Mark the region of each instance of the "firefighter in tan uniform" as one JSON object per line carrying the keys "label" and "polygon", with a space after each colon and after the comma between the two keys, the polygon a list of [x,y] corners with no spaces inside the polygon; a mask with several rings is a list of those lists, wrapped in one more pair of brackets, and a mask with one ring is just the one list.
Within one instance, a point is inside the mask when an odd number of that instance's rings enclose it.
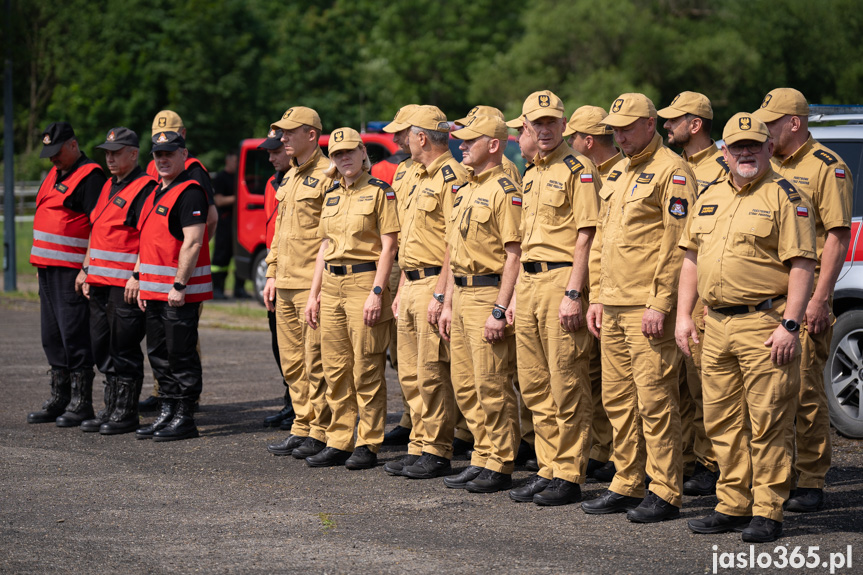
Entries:
{"label": "firefighter in tan uniform", "polygon": [[[658,116],[666,119],[664,126],[668,134],[668,145],[682,148],[684,158],[694,173],[697,184],[696,194],[727,173],[727,165],[720,150],[710,136],[713,118],[712,106],[709,99],[701,93],[685,91],[677,95],[669,106],[658,111]],[[684,471],[683,494],[693,496],[713,495],[715,491],[718,468],[712,446],[704,430],[701,376],[701,344],[694,344],[690,347],[691,355],[683,357],[684,365],[680,370],[680,406]],[[693,311],[693,320],[703,336],[704,327],[704,304],[698,301]]]}
{"label": "firefighter in tan uniform", "polygon": [[528,96],[523,105],[524,128],[536,143],[538,151],[533,160],[534,168],[525,174],[521,278],[516,289],[515,318],[519,380],[524,400],[533,414],[539,473],[530,477],[526,485],[510,492],[510,499],[544,505],[561,505],[579,501],[590,449],[590,428],[593,410],[589,372],[589,358],[594,342],[584,322],[584,311],[587,306],[588,262],[598,209],[599,174],[589,159],[574,152],[562,139],[566,121],[563,102],[551,91],[539,91]]}
{"label": "firefighter in tan uniform", "polygon": [[417,443],[411,442],[408,453],[399,461],[386,465],[385,470],[392,475],[406,475],[415,479],[427,479],[450,473],[453,447],[453,431],[456,418],[453,391],[450,376],[449,346],[439,335],[438,322],[444,303],[449,262],[446,256],[445,230],[456,193],[467,178],[466,170],[452,156],[448,148],[449,125],[444,114],[435,106],[419,106],[405,122],[410,125],[409,144],[417,172],[401,208],[401,226],[399,256],[402,269],[402,283],[393,305],[393,312],[398,317],[399,377],[407,398],[417,390],[422,400],[421,426],[413,428]]}
{"label": "firefighter in tan uniform", "polygon": [[317,144],[323,126],[317,112],[309,108],[297,106],[289,109],[271,128],[282,130],[282,140],[288,154],[292,156],[291,168],[284,178],[276,194],[278,206],[273,239],[267,259],[267,280],[263,293],[267,308],[275,312],[282,370],[289,387],[296,416],[289,436],[282,442],[268,445],[267,450],[276,455],[290,455],[302,459],[320,452],[326,445],[326,430],[330,422],[330,410],[326,401],[326,386],[322,365],[320,332],[309,328],[305,321],[305,311],[314,272],[315,260],[321,243],[317,235],[324,194],[330,182],[324,173],[330,163]]}
{"label": "firefighter in tan uniform", "polygon": [[830,421],[823,376],[829,352],[835,318],[832,313],[833,291],[845,260],[850,240],[853,189],[852,174],[842,158],[813,139],[808,132],[808,104],[802,93],[790,88],[781,88],[771,91],[754,115],[766,123],[774,145],[773,168],[805,196],[814,209],[818,263],[815,270],[814,290],[806,310],[801,336],[802,349],[800,394],[796,412],[796,449],[794,467],[796,474],[796,489],[787,503],[787,511],[812,512],[823,509],[825,476],[831,465]]}
{"label": "firefighter in tan uniform", "polygon": [[[395,255],[399,228],[396,194],[386,182],[369,176],[371,165],[359,132],[347,127],[335,130],[331,135],[328,148],[332,164],[325,174],[337,180],[327,189],[321,214],[319,233],[322,239],[305,313],[306,323],[315,330],[320,325],[324,371],[327,384],[327,402],[331,410],[331,422],[327,430],[327,448],[305,459],[309,467],[325,467],[344,464],[346,468],[353,470],[373,468],[377,462],[377,453],[383,441],[386,415],[385,361],[393,315],[388,280]],[[355,425],[357,438],[354,450]]]}
{"label": "firefighter in tan uniform", "polygon": [[[604,183],[614,165],[624,157],[614,144],[612,128],[600,123],[608,114],[603,108],[596,106],[582,106],[573,113],[563,134],[572,148],[592,161],[596,167],[600,178],[600,188]],[[601,350],[599,340],[595,338],[590,357],[590,371],[591,391],[594,410],[591,425],[591,449],[586,472],[587,476],[603,482],[611,482],[615,472],[614,464],[611,459],[612,445],[612,427],[602,403]]]}
{"label": "firefighter in tan uniform", "polygon": [[[603,403],[613,427],[616,474],[607,493],[581,506],[589,514],[613,513],[628,509],[627,518],[635,522],[654,522],[677,517],[681,503],[682,473],[678,370],[680,359],[673,332],[677,284],[683,255],[676,247],[695,198],[694,175],[682,159],[664,146],[656,128],[657,114],[652,102],[645,95],[627,93],[616,99],[603,123],[613,127],[616,140],[627,157],[615,166],[601,191],[602,205],[591,260],[591,303],[587,320],[591,330],[602,342]],[[650,491],[643,499],[645,472],[651,477]]]}
{"label": "firefighter in tan uniform", "polygon": [[[465,117],[454,121],[455,126],[465,127],[470,120],[469,119],[477,115],[492,116],[504,121],[505,117],[502,111],[497,108],[490,106],[480,105],[472,108]],[[507,157],[504,152],[502,159],[502,166],[505,174],[512,182],[519,186],[522,184],[522,177],[515,163]],[[507,137],[503,142],[505,152],[508,141],[508,134]]]}
{"label": "firefighter in tan uniform", "polygon": [[521,437],[518,415],[518,403],[513,385],[515,370],[515,335],[505,316],[518,274],[521,235],[520,228],[522,199],[519,187],[508,177],[501,163],[508,136],[506,126],[500,117],[477,114],[465,120],[463,128],[454,132],[453,136],[463,140],[460,147],[464,155],[464,164],[471,169],[470,181],[458,190],[447,231],[452,277],[448,289],[445,309],[440,319],[441,333],[451,339],[452,379],[457,403],[474,438],[474,448],[470,465],[460,475],[460,480],[446,483],[450,488],[464,488],[471,492],[490,493],[509,488],[517,449]]}
{"label": "firefighter in tan uniform", "polygon": [[783,504],[790,491],[794,409],[800,385],[800,354],[799,331],[811,292],[816,261],[815,229],[811,206],[792,184],[774,172],[769,161],[774,148],[765,125],[752,114],[738,113],[725,125],[723,153],[730,169],[728,177],[702,191],[679,247],[687,250],[680,278],[679,303],[675,333],[679,347],[688,354],[690,341],[698,341],[700,336],[690,315],[699,293],[708,307],[702,352],[704,406],[706,431],[713,443],[721,471],[716,490],[719,502],[712,514],[687,524],[695,533],[717,533],[741,529],[744,542],[771,542],[782,534]]}
{"label": "firefighter in tan uniform", "polygon": [[[404,122],[418,106],[413,103],[399,109],[392,122],[383,128],[384,132],[392,134],[394,142],[407,157],[399,163],[394,174],[391,186],[396,193],[399,211],[416,174],[414,162],[410,157],[408,138],[410,126]],[[421,399],[415,387],[410,390],[413,394],[410,403],[405,395],[405,390],[399,386],[403,409],[398,425],[384,435],[384,445],[403,445],[408,444],[415,424],[421,425],[419,414],[421,410]],[[398,369],[397,330],[394,326],[391,330],[389,350],[391,363],[394,369]],[[401,275],[397,254],[392,267],[389,284],[391,294],[397,293]],[[413,448],[418,456],[421,445],[416,443]]]}

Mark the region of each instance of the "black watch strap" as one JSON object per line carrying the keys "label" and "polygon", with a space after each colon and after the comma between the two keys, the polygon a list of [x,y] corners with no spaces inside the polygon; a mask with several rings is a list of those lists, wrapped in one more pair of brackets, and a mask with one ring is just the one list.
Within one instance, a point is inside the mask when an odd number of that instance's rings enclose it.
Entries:
{"label": "black watch strap", "polygon": [[178,282],[174,282],[173,287],[174,289],[178,291],[182,291],[186,289],[186,284],[183,284]]}
{"label": "black watch strap", "polygon": [[140,273],[137,271],[133,271],[132,274],[133,279],[137,280],[136,281],[140,280]]}

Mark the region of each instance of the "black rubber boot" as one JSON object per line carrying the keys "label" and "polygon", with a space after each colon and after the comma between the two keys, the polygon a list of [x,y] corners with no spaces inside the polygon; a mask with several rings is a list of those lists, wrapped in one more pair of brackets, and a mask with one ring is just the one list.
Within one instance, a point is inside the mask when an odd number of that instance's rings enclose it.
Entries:
{"label": "black rubber boot", "polygon": [[199,437],[199,433],[193,417],[195,400],[184,399],[179,401],[179,406],[173,419],[162,429],[154,432],[152,440],[156,442],[181,440]]}
{"label": "black rubber boot", "polygon": [[92,404],[92,384],[95,375],[93,369],[86,369],[84,370],[78,370],[70,373],[71,387],[71,400],[68,405],[65,412],[56,419],[56,425],[59,427],[74,427],[79,426],[86,420],[93,418],[94,414]]}
{"label": "black rubber boot", "polygon": [[266,417],[263,423],[264,427],[279,427],[285,425],[291,426],[295,418],[295,413],[292,404],[288,386],[285,387],[284,402],[284,406],[280,411],[273,415]]}
{"label": "black rubber boot", "polygon": [[135,431],[139,425],[138,399],[143,380],[116,379],[116,381],[116,393],[115,408],[107,420],[100,427],[99,432],[104,435],[110,435],[127,433]]}
{"label": "black rubber boot", "polygon": [[155,432],[162,429],[172,421],[177,410],[177,400],[169,399],[160,399],[160,412],[155,421],[149,425],[136,430],[136,435],[137,439],[148,439],[152,438]]}
{"label": "black rubber boot", "polygon": [[32,424],[39,423],[47,423],[54,422],[65,410],[71,398],[71,382],[68,370],[62,369],[50,369],[47,373],[51,375],[51,396],[49,400],[45,401],[40,411],[32,412],[27,415],[27,422]]}
{"label": "black rubber boot", "polygon": [[115,408],[117,379],[115,376],[109,375],[104,382],[104,408],[95,414],[94,418],[86,420],[81,423],[81,430],[85,432],[98,432],[102,424],[108,421]]}

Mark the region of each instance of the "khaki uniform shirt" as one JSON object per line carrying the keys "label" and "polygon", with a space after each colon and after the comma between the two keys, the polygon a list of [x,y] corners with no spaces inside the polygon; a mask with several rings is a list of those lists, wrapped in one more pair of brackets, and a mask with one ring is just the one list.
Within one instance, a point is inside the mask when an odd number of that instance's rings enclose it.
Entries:
{"label": "khaki uniform shirt", "polygon": [[393,180],[392,187],[396,194],[400,210],[404,207],[406,196],[415,182],[416,172],[418,165],[411,158],[407,158],[398,165]]}
{"label": "khaki uniform shirt", "polygon": [[292,158],[292,168],[286,175],[276,193],[278,208],[271,250],[266,259],[268,265],[267,276],[275,278],[275,287],[283,289],[310,289],[320,240],[317,235],[324,193],[331,184],[331,179],[326,177],[324,171],[329,167],[329,161],[318,148],[311,157],[301,166]]}
{"label": "khaki uniform shirt", "polygon": [[707,306],[755,305],[769,298],[788,294],[789,260],[795,257],[816,259],[814,218],[808,202],[795,188],[771,169],[758,179],[737,190],[728,177],[707,188],[696,203],[679,247],[697,251],[697,290]]}
{"label": "khaki uniform shirt", "polygon": [[472,176],[467,184],[460,188],[455,200],[447,236],[451,251],[451,266],[455,276],[502,274],[506,258],[505,243],[521,241],[521,222],[522,200],[521,190],[508,176],[502,166],[497,166],[476,176]]}
{"label": "khaki uniform shirt", "polygon": [[324,261],[338,265],[351,264],[373,261],[377,262],[380,257],[382,249],[381,235],[399,232],[399,225],[396,195],[394,190],[384,181],[372,177],[365,171],[352,185],[345,187],[343,178],[336,182],[325,192],[325,198],[320,220],[318,237],[330,239],[324,254]]}
{"label": "khaki uniform shirt", "polygon": [[407,193],[402,214],[402,227],[400,237],[399,262],[402,269],[411,270],[427,267],[442,266],[445,255],[446,226],[449,221],[455,196],[461,186],[467,179],[467,170],[446,151],[426,167],[416,164],[417,174],[413,184]]}
{"label": "khaki uniform shirt", "polygon": [[[505,155],[502,157],[502,167],[507,177],[514,183],[520,187],[522,183],[522,177],[516,164]],[[501,143],[506,147],[506,141]]]}
{"label": "khaki uniform shirt", "polygon": [[590,264],[591,286],[591,302],[614,306],[644,306],[668,314],[674,308],[683,254],[677,247],[695,197],[695,177],[682,158],[662,144],[662,139],[657,132],[651,142],[641,153],[618,163],[609,175],[601,191],[601,215],[592,247]]}
{"label": "khaki uniform shirt", "polygon": [[567,143],[563,142],[545,158],[535,157],[533,168],[526,172],[523,185],[522,250],[521,262],[572,262],[579,229],[595,227],[598,213],[598,191],[600,187],[600,178],[595,166],[590,160],[574,151]]}
{"label": "khaki uniform shirt", "polygon": [[820,270],[820,262],[828,230],[835,228],[851,228],[853,185],[851,172],[841,158],[833,152],[819,143],[810,136],[805,144],[783,161],[773,158],[773,168],[803,194],[814,209],[818,263],[816,267],[815,278],[816,283]]}
{"label": "khaki uniform shirt", "polygon": [[715,146],[715,142],[711,139],[711,145],[707,148],[689,157],[684,151],[683,157],[687,162],[695,176],[697,183],[696,195],[700,195],[706,186],[726,175],[728,171],[728,167],[721,150]]}
{"label": "khaki uniform shirt", "polygon": [[614,165],[615,165],[624,158],[623,153],[619,151],[616,155],[596,167],[600,175],[601,181],[601,185],[604,185],[607,179],[611,172]]}

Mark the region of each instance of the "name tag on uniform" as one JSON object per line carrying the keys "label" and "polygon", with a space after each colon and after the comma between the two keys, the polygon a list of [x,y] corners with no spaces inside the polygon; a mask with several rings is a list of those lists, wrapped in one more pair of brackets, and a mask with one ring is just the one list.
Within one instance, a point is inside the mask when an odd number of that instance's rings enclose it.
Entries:
{"label": "name tag on uniform", "polygon": [[157,215],[165,215],[169,212],[167,207],[163,205],[158,205],[155,211]]}
{"label": "name tag on uniform", "polygon": [[702,205],[699,211],[698,216],[707,216],[714,215],[718,209],[718,205]]}
{"label": "name tag on uniform", "polygon": [[55,186],[55,190],[56,189],[62,193],[64,193],[68,190],[68,186],[67,186],[64,184],[56,184]]}
{"label": "name tag on uniform", "polygon": [[338,204],[340,200],[340,196],[335,196],[328,198],[326,202],[326,206],[334,206]]}
{"label": "name tag on uniform", "polygon": [[126,200],[120,197],[116,197],[113,201],[113,203],[121,208],[125,206],[126,202]]}

